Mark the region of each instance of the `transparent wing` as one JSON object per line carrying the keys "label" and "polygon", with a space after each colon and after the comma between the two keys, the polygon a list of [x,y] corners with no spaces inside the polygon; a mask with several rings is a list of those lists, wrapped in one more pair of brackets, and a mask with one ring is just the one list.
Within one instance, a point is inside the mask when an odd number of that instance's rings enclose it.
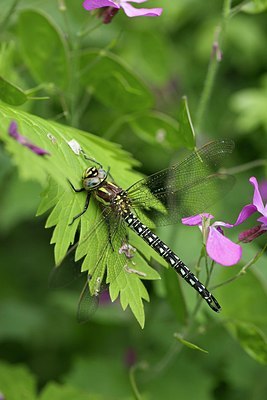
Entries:
{"label": "transparent wing", "polygon": [[180,218],[206,211],[208,207],[212,205],[226,194],[233,186],[235,179],[230,175],[218,173],[218,169],[221,165],[225,157],[233,151],[234,145],[233,141],[224,139],[212,142],[204,146],[190,155],[185,160],[168,168],[139,181],[130,187],[127,191],[132,203],[134,209],[142,220],[142,214],[147,216],[157,225],[165,225],[177,222]]}

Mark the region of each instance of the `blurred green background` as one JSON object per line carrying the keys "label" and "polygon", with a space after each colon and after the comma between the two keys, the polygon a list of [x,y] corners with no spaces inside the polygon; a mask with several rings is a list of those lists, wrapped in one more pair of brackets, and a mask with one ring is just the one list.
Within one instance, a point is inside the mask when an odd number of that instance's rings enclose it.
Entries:
{"label": "blurred green background", "polygon": [[[135,399],[130,383],[133,372],[143,399],[197,399],[260,400],[266,398],[267,346],[264,335],[267,331],[266,301],[267,269],[266,256],[262,256],[254,271],[217,292],[223,307],[223,316],[212,315],[204,306],[193,325],[189,338],[209,354],[185,347],[181,349],[172,334],[183,331],[183,318],[177,309],[177,298],[173,295],[170,280],[176,280],[171,271],[160,268],[162,281],[147,285],[151,300],[145,305],[146,325],[142,331],[129,310],[123,311],[118,304],[101,306],[90,324],[80,326],[74,318],[80,287],[51,290],[48,286],[48,277],[53,265],[53,246],[49,245],[52,229],[44,229],[46,216],[35,218],[42,188],[38,182],[22,180],[12,160],[1,144],[0,153],[0,261],[0,390],[8,399]],[[238,173],[236,186],[216,209],[216,219],[233,222],[243,206],[251,201],[252,189],[247,179],[255,174],[259,181],[266,179],[267,125],[267,99],[266,2],[252,1],[245,2],[233,1],[231,16],[222,14],[229,1],[149,1],[147,7],[163,7],[164,11],[160,18],[127,18],[121,10],[109,25],[101,25],[100,20],[84,11],[81,1],[65,1],[66,11],[60,12],[60,1],[7,1],[1,5],[0,25],[0,75],[26,91],[42,82],[38,69],[52,75],[48,58],[41,68],[36,64],[35,41],[31,42],[31,23],[26,26],[22,16],[26,8],[44,13],[71,44],[71,63],[75,63],[80,50],[108,50],[119,65],[144,84],[143,95],[139,104],[121,96],[107,65],[99,75],[97,85],[86,81],[80,89],[76,87],[75,78],[64,90],[64,83],[58,91],[55,82],[64,78],[64,72],[57,71],[53,87],[47,83],[36,95],[49,96],[49,100],[30,100],[19,107],[30,113],[87,131],[119,144],[139,161],[138,170],[144,174],[155,172],[184,155],[185,145],[179,138],[179,109],[182,96],[186,95],[196,133],[197,146],[216,138],[232,137],[237,148],[228,163]],[[201,251],[201,238],[196,228],[175,226],[162,229],[158,232],[191,267],[195,265]],[[222,54],[210,99],[204,114],[200,116],[200,102],[217,31]],[[216,265],[216,279],[223,280],[235,274],[266,242],[264,235],[254,243],[244,246],[244,256],[240,265],[227,269]],[[251,342],[233,333],[230,325],[236,321],[247,324],[263,335],[248,335]],[[49,53],[52,43],[45,41],[38,45]],[[92,28],[87,35],[76,38],[76,32]],[[240,166],[250,162],[254,163],[242,172]],[[191,297],[190,288],[184,287],[185,297]],[[163,140],[155,134],[163,132]],[[1,136],[7,133],[0,128]]]}

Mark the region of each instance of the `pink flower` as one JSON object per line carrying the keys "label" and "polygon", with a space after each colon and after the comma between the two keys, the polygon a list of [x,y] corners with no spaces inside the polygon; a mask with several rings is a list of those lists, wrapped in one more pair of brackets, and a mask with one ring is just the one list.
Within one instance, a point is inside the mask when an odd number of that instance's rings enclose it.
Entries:
{"label": "pink flower", "polygon": [[14,138],[17,142],[26,147],[30,149],[31,151],[40,156],[49,155],[51,154],[47,151],[35,145],[31,142],[28,139],[28,138],[22,135],[18,132],[17,123],[14,121],[13,120],[10,124],[8,132],[10,136]]}
{"label": "pink flower", "polygon": [[261,224],[255,226],[239,234],[239,240],[245,243],[250,242],[267,231],[267,204],[264,205],[257,180],[255,177],[251,177],[249,180],[254,187],[253,202],[243,207],[235,223],[231,224],[222,222],[215,222],[210,225],[210,220],[214,218],[211,214],[205,213],[181,219],[183,224],[191,226],[199,226],[203,233],[204,241],[209,257],[218,263],[226,266],[230,266],[238,263],[242,255],[242,250],[241,246],[233,242],[223,235],[223,231],[221,227],[228,228],[232,228],[241,224],[257,211],[262,215],[257,219]]}
{"label": "pink flower", "polygon": [[128,17],[147,16],[153,17],[156,16],[160,16],[162,12],[162,8],[153,8],[149,9],[145,8],[136,8],[128,3],[142,3],[148,0],[85,0],[83,4],[84,8],[89,11],[97,9],[102,9],[103,22],[106,23],[110,22],[113,17],[120,8],[122,8]]}
{"label": "pink flower", "polygon": [[260,182],[259,185],[259,190],[261,194],[263,200],[266,201],[267,201],[267,180],[264,180]]}
{"label": "pink flower", "polygon": [[253,200],[251,204],[244,206],[239,215],[240,223],[241,223],[247,219],[256,212],[259,212],[262,216],[257,219],[261,224],[243,232],[239,236],[239,240],[243,242],[249,242],[253,240],[262,234],[267,230],[267,203],[264,207],[262,196],[260,192],[258,183],[256,177],[252,177],[248,180],[254,187]]}
{"label": "pink flower", "polygon": [[199,226],[202,231],[207,252],[210,258],[216,262],[222,265],[226,266],[230,266],[238,263],[241,258],[242,254],[242,250],[241,246],[231,241],[231,240],[224,236],[223,231],[221,227],[230,228],[234,227],[237,224],[230,224],[222,222],[215,222],[210,225],[210,221],[214,218],[211,214],[204,213],[182,219],[182,223],[185,225],[194,226]]}

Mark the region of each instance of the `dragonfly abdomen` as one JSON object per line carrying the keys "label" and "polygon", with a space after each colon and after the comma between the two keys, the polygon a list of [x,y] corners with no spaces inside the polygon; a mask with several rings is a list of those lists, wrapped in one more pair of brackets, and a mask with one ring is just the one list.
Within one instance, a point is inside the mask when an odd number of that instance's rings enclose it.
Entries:
{"label": "dragonfly abdomen", "polygon": [[198,279],[183,262],[163,241],[146,226],[140,222],[138,218],[132,213],[128,213],[124,218],[129,227],[136,233],[150,246],[185,280],[195,289],[214,311],[219,312],[221,308],[218,302],[214,297]]}

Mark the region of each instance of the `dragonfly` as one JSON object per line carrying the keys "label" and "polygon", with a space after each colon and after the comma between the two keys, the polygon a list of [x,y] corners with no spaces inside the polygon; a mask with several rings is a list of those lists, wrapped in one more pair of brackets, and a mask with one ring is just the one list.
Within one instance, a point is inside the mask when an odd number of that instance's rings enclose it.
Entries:
{"label": "dragonfly", "polygon": [[[97,248],[98,255],[94,259],[94,265],[88,273],[88,278],[80,296],[78,308],[78,322],[86,322],[95,306],[90,305],[90,299],[98,300],[103,286],[102,282],[106,278],[104,274],[109,274],[109,283],[127,266],[128,272],[143,275],[137,269],[128,267],[128,262],[125,266],[125,259],[130,262],[135,256],[135,249],[129,242],[129,229],[143,240],[169,264],[206,302],[213,311],[219,312],[221,307],[216,299],[172,249],[152,231],[150,227],[161,226],[176,223],[183,217],[198,214],[207,210],[207,208],[223,197],[232,188],[234,181],[234,177],[225,173],[220,173],[220,168],[226,156],[232,153],[235,143],[230,139],[221,139],[209,143],[193,152],[182,161],[138,181],[125,190],[115,183],[108,170],[103,169],[102,165],[94,160],[95,165],[87,167],[84,171],[81,180],[82,186],[78,189],[69,181],[70,185],[76,194],[84,192],[86,194],[84,206],[80,213],[72,217],[71,224],[87,212],[92,197],[100,209],[100,213],[87,233],[84,243],[96,236],[100,237]],[[78,242],[68,251],[72,252],[78,247]]]}

